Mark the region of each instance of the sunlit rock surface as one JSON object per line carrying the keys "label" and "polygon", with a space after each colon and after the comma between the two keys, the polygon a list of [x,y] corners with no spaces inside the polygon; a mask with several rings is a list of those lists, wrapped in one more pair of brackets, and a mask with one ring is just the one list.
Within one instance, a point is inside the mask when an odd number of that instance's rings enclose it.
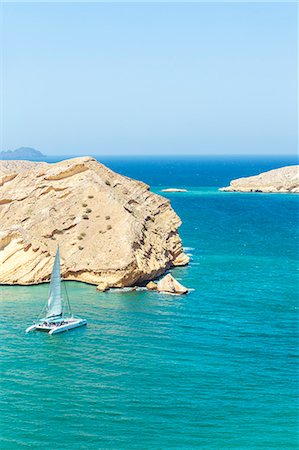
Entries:
{"label": "sunlit rock surface", "polygon": [[178,231],[181,221],[171,207],[168,200],[149,191],[149,187],[145,184],[115,173],[91,157],[81,157],[53,164],[22,161],[0,161],[0,284],[34,284],[49,280],[57,245],[60,245],[62,278],[69,280],[77,280],[98,285],[99,289],[128,286],[153,279],[175,264],[187,264],[189,259],[184,253]]}
{"label": "sunlit rock surface", "polygon": [[256,192],[279,193],[299,193],[299,165],[294,165],[281,168],[262,173],[256,176],[249,177],[232,180],[230,186],[219,189],[222,191],[233,192]]}

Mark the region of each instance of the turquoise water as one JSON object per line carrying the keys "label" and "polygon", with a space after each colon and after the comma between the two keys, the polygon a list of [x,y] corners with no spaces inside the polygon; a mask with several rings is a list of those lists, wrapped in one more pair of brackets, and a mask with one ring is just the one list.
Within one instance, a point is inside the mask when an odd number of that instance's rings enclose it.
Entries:
{"label": "turquoise water", "polygon": [[[49,447],[59,449],[298,449],[297,420],[298,373],[296,364],[298,353],[297,303],[298,285],[296,257],[298,197],[294,195],[239,194],[221,193],[207,181],[200,187],[194,187],[198,177],[188,175],[180,182],[191,189],[187,193],[167,194],[183,222],[181,234],[186,251],[192,258],[189,267],[173,269],[172,274],[192,291],[188,295],[176,297],[146,291],[97,293],[93,286],[68,281],[68,290],[75,312],[88,320],[88,327],[51,337],[42,333],[25,334],[24,330],[43,305],[47,296],[48,286],[16,287],[1,287],[1,343],[2,351],[1,376],[1,449],[13,449]],[[229,169],[219,177],[219,185],[223,185],[230,174]],[[161,182],[152,189],[158,192],[165,181],[161,173]],[[131,164],[127,169],[129,176],[133,170]],[[178,186],[173,178],[171,185]]]}

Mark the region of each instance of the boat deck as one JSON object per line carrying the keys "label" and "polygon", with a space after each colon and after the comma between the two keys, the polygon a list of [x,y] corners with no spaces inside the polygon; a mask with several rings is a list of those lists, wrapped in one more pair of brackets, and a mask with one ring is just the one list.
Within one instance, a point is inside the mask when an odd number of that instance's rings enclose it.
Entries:
{"label": "boat deck", "polygon": [[52,335],[58,333],[66,331],[85,325],[87,325],[87,321],[85,319],[77,318],[68,318],[61,321],[39,323],[30,327],[26,330],[27,332],[32,331],[37,331],[46,332]]}

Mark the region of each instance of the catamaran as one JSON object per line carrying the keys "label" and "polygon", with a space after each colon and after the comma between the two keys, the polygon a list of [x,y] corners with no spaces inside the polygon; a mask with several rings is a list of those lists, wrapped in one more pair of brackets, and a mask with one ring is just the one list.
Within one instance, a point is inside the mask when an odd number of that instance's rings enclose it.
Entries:
{"label": "catamaran", "polygon": [[38,331],[48,332],[51,335],[62,332],[88,324],[86,320],[81,318],[75,318],[72,313],[70,304],[66,289],[65,282],[64,284],[66,296],[66,302],[62,299],[61,288],[60,261],[60,257],[59,246],[57,250],[51,276],[49,293],[47,305],[43,309],[40,316],[44,313],[44,309],[46,308],[46,316],[36,321],[35,325],[29,326],[25,332]]}

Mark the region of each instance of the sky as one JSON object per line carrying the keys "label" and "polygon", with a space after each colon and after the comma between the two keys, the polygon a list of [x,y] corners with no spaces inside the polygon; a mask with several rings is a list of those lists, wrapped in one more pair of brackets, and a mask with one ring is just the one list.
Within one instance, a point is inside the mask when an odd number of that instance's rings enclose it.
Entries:
{"label": "sky", "polygon": [[298,145],[298,19],[296,3],[140,3],[40,3],[2,3],[2,58],[1,149],[6,150],[26,146],[33,147],[48,155],[101,154],[163,155],[188,154],[192,155],[261,154],[265,155],[296,154]]}

